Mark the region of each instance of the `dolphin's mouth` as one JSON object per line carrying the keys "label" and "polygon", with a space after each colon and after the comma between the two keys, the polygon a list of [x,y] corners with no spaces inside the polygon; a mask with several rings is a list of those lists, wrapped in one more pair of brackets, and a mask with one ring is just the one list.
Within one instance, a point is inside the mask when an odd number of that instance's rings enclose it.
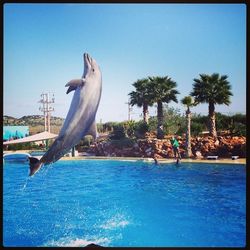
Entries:
{"label": "dolphin's mouth", "polygon": [[88,53],[84,53],[84,75],[85,77],[89,70],[90,72],[92,65],[92,59],[89,55]]}
{"label": "dolphin's mouth", "polygon": [[89,55],[88,53],[84,53],[84,60],[86,64],[87,62],[88,66],[90,66],[92,65],[92,59]]}

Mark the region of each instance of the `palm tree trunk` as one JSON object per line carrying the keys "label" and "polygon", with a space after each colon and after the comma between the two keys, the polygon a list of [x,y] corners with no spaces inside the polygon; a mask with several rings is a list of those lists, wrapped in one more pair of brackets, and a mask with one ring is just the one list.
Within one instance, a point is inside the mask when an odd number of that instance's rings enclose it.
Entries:
{"label": "palm tree trunk", "polygon": [[190,158],[192,154],[191,147],[191,113],[189,107],[188,108],[186,112],[186,120],[187,124],[186,139],[186,155],[189,159]]}
{"label": "palm tree trunk", "polygon": [[217,134],[215,122],[215,107],[214,103],[210,102],[209,103],[209,132],[211,136],[216,137],[217,137]]}
{"label": "palm tree trunk", "polygon": [[143,106],[143,119],[146,124],[148,124],[149,114],[148,109],[148,105],[144,103]]}
{"label": "palm tree trunk", "polygon": [[158,101],[157,104],[157,117],[158,121],[157,130],[157,137],[158,139],[162,139],[164,138],[163,125],[163,106],[161,101]]}

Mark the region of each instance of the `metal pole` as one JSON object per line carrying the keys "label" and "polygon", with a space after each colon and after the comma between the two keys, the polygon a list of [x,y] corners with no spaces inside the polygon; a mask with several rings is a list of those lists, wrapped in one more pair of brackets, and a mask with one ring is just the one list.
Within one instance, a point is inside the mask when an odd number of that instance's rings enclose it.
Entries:
{"label": "metal pole", "polygon": [[38,102],[42,103],[42,107],[41,107],[38,109],[44,113],[44,126],[45,126],[44,130],[50,132],[50,125],[51,111],[54,111],[54,107],[53,109],[50,105],[52,103],[54,103],[54,94],[52,100],[49,99],[49,93],[42,93],[41,95],[42,99]]}
{"label": "metal pole", "polygon": [[50,134],[50,113],[49,98],[49,93],[47,93],[47,109],[48,123],[48,131]]}
{"label": "metal pole", "polygon": [[44,116],[44,120],[45,124],[44,127],[44,131],[47,131],[47,119],[46,114],[45,99],[45,95],[43,92],[42,97],[42,101],[41,99],[43,106]]}
{"label": "metal pole", "polygon": [[128,102],[128,121],[130,121],[130,104]]}
{"label": "metal pole", "polygon": [[128,102],[124,103],[128,105],[128,121],[132,120],[131,119],[130,115],[131,117],[131,114],[130,112],[132,111],[132,107],[130,106],[130,102]]}

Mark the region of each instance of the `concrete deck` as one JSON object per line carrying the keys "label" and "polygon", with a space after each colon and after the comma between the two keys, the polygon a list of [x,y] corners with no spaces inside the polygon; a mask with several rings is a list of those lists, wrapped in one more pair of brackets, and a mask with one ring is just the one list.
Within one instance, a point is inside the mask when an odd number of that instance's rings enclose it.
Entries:
{"label": "concrete deck", "polygon": [[[97,156],[79,156],[77,157],[63,157],[59,160],[87,160],[91,159],[100,160],[111,160],[130,161],[137,161],[154,162],[154,159],[152,158],[129,157],[111,157]],[[225,159],[221,159],[223,158],[215,160],[199,159],[182,159],[181,162],[185,163],[214,163],[238,164],[246,164],[246,158],[240,158],[236,160],[232,160],[231,158]],[[174,163],[177,161],[174,159],[158,159],[158,162],[159,164],[164,163]]]}
{"label": "concrete deck", "polygon": [[[112,160],[131,161],[137,161],[154,162],[153,158],[130,157],[115,157],[95,156],[79,156],[75,157],[63,157],[59,160],[87,160],[91,159],[100,160]],[[203,158],[205,159],[182,159],[181,162],[186,163],[184,162],[193,163],[213,163],[220,164],[218,163],[235,164],[246,164],[246,158],[239,158],[235,160],[233,160],[230,158],[218,158],[217,160],[207,159]],[[172,163],[176,162],[176,160],[172,158],[168,158],[170,159],[158,159],[159,164],[164,163]],[[20,150],[16,151],[5,151],[2,153],[30,153],[30,151],[24,150]]]}

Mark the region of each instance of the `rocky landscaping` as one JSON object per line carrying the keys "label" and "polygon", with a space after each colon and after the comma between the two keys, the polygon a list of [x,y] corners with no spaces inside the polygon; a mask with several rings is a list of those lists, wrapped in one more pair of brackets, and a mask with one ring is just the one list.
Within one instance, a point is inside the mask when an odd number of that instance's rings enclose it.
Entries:
{"label": "rocky landscaping", "polygon": [[[144,139],[137,139],[136,141],[132,141],[124,143],[112,140],[105,140],[93,143],[90,148],[89,153],[95,154],[97,156],[126,157],[153,157],[155,156],[159,158],[171,158],[174,156],[170,141],[170,137],[166,137],[163,139],[157,139],[151,136],[148,136]],[[196,137],[191,139],[192,158],[205,158],[210,155],[216,155],[222,158],[227,158],[236,155],[240,157],[246,157],[246,138],[242,136],[218,136],[216,140],[215,138],[208,136],[204,137]],[[178,137],[180,145],[180,152],[182,157],[185,158],[185,138]]]}

